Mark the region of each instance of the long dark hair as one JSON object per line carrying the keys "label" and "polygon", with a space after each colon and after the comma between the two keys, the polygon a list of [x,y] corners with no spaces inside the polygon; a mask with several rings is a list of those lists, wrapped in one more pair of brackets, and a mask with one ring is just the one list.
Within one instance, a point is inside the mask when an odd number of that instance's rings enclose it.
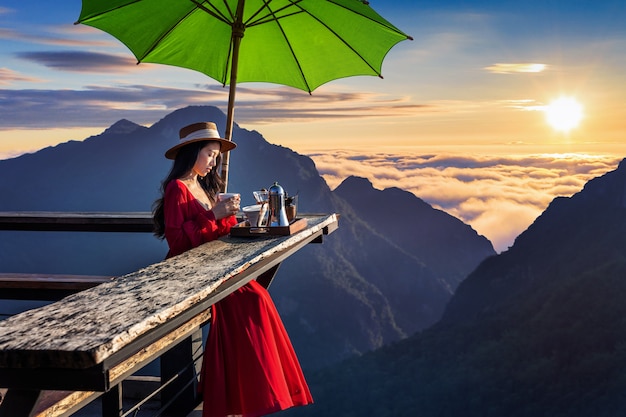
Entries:
{"label": "long dark hair", "polygon": [[[160,239],[165,238],[164,198],[165,190],[170,181],[180,178],[193,169],[198,155],[201,149],[211,141],[200,141],[191,143],[179,149],[171,169],[165,180],[162,181],[160,189],[161,197],[154,202],[153,206],[153,234]],[[217,159],[215,167],[204,177],[198,177],[198,182],[207,194],[211,202],[215,203],[217,194],[221,189],[223,185],[223,181],[218,173],[218,169],[221,164],[221,152]]]}

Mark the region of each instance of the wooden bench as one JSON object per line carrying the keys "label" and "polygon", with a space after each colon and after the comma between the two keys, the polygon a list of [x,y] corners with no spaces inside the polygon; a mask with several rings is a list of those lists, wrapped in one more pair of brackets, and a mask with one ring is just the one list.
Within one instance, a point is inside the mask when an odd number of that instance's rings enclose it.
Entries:
{"label": "wooden bench", "polygon": [[0,230],[27,231],[66,231],[115,232],[128,232],[151,233],[153,229],[152,213],[147,212],[33,212],[23,211],[25,212],[0,212]]}
{"label": "wooden bench", "polygon": [[[184,357],[192,360],[198,349],[198,331],[210,318],[209,307],[253,279],[268,286],[281,263],[310,242],[321,242],[323,235],[331,233],[338,227],[338,215],[305,215],[309,225],[303,230],[290,236],[240,237],[227,237],[202,245],[176,257],[154,264],[135,272],[115,278],[51,304],[12,317],[0,323],[0,386],[8,389],[0,408],[0,417],[14,417],[31,416],[42,400],[44,391],[70,391],[63,401],[63,410],[51,412],[45,416],[69,415],[97,397],[102,396],[102,414],[106,417],[122,415],[122,381],[155,359],[161,357],[161,381],[175,381],[169,391],[175,392],[189,383],[183,377],[177,382],[178,375],[174,365]],[[193,395],[196,387],[186,389]],[[46,410],[59,406],[58,401]]]}
{"label": "wooden bench", "polygon": [[0,273],[0,299],[15,300],[36,300],[57,301],[71,294],[88,289],[112,279],[114,277],[106,276],[74,275],[62,274],[36,274],[14,273]]}

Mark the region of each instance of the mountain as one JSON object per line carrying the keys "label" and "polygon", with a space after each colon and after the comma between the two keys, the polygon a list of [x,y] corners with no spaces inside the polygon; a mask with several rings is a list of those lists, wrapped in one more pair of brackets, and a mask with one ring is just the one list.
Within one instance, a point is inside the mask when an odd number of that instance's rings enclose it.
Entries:
{"label": "mountain", "polygon": [[[231,154],[228,191],[241,192],[243,205],[253,203],[252,191],[279,182],[289,194],[298,194],[300,212],[340,213],[339,229],[318,245],[309,245],[283,263],[270,289],[304,368],[317,368],[329,365],[356,353],[362,353],[401,339],[432,324],[439,319],[458,282],[486,257],[495,254],[489,242],[461,222],[434,209],[413,195],[396,190],[378,191],[361,179],[350,178],[333,193],[318,172],[312,160],[287,148],[268,143],[259,132],[242,129],[235,124],[232,137],[239,145]],[[162,153],[177,141],[179,127],[198,121],[215,121],[223,133],[226,116],[215,107],[188,107],[173,112],[147,128],[126,120],[120,120],[102,133],[80,142],[69,142],[0,162],[0,211],[150,211],[171,164]],[[163,259],[167,250],[165,243],[148,234],[1,232],[0,237],[0,272],[13,272],[121,275]],[[426,224],[417,222],[406,225],[402,233],[393,232],[393,217],[375,219],[357,200],[360,193],[379,196],[384,200],[401,197],[400,203],[409,211],[431,220]],[[397,215],[396,222],[404,223],[405,215]],[[451,238],[437,236],[437,230]]]}
{"label": "mountain", "polygon": [[507,306],[522,295],[533,294],[549,282],[553,285],[567,285],[572,276],[577,276],[586,271],[592,272],[623,261],[626,245],[626,161],[622,161],[616,170],[588,182],[582,191],[571,197],[559,197],[552,201],[544,213],[522,234],[516,239],[513,247],[501,256],[489,260],[472,274],[478,277],[467,280],[459,289],[459,296],[452,300],[446,311],[445,321],[466,320],[470,317],[478,317],[485,311],[497,311]]}
{"label": "mountain", "polygon": [[409,335],[435,322],[443,312],[443,308],[458,285],[482,260],[494,254],[493,246],[487,239],[479,235],[469,226],[452,216],[431,206],[411,193],[397,188],[376,190],[366,178],[348,177],[333,191],[353,209],[342,215],[342,220],[363,222],[375,236],[356,239],[341,252],[349,256],[353,266],[383,293],[396,310],[400,310],[404,314],[394,314],[397,324]]}
{"label": "mountain", "polygon": [[441,320],[431,327],[403,340],[307,376],[316,402],[311,406],[288,411],[287,415],[380,416],[409,415],[451,417],[496,416],[519,417],[551,416],[560,417],[616,417],[626,413],[626,290],[626,158],[616,170],[588,182],[582,191],[569,198],[557,197],[526,231],[520,235],[508,251],[486,259],[460,285],[448,304]]}
{"label": "mountain", "polygon": [[[359,218],[367,223],[379,234],[397,246],[399,251],[406,252],[429,267],[437,279],[452,293],[467,275],[467,271],[472,271],[478,265],[478,261],[495,254],[491,242],[478,234],[468,225],[441,210],[434,209],[428,204],[411,193],[395,187],[383,190],[376,190],[368,180],[350,176],[335,190],[336,194],[349,203]],[[449,262],[451,258],[456,262]]]}

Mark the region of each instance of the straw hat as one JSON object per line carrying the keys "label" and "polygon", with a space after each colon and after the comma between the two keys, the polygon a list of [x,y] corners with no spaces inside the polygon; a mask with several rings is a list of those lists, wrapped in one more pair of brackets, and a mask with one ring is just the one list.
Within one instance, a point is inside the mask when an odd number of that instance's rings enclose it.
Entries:
{"label": "straw hat", "polygon": [[179,149],[184,146],[194,142],[203,141],[215,141],[219,142],[221,146],[220,151],[223,153],[233,149],[237,146],[234,142],[221,138],[218,131],[215,123],[211,122],[199,122],[183,127],[179,133],[180,142],[176,145],[165,152],[165,157],[168,159],[175,159]]}

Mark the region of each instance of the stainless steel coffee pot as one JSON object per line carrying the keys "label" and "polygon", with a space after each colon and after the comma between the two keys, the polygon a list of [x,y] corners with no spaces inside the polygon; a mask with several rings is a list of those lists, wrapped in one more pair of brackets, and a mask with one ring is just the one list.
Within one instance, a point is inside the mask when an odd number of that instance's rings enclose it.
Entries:
{"label": "stainless steel coffee pot", "polygon": [[270,227],[275,226],[288,226],[289,222],[287,218],[285,207],[285,199],[286,195],[284,189],[275,181],[274,184],[269,189],[269,223]]}

